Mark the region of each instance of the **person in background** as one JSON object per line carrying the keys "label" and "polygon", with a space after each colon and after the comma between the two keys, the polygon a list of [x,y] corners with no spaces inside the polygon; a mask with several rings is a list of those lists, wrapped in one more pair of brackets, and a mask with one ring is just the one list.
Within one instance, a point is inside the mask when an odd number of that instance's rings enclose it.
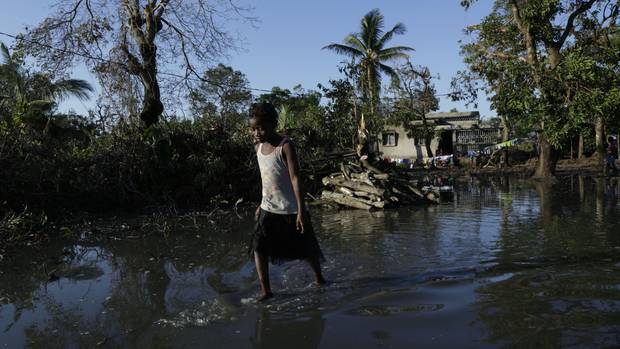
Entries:
{"label": "person in background", "polygon": [[616,161],[618,156],[618,150],[616,141],[613,136],[609,136],[607,140],[607,152],[606,156],[607,164],[607,169],[612,171],[613,174],[616,174],[618,170],[616,165]]}

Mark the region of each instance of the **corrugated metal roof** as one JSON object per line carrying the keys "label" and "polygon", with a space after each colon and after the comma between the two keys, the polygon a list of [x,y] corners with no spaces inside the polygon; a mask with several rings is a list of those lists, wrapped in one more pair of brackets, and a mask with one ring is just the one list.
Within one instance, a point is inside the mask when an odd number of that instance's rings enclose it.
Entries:
{"label": "corrugated metal roof", "polygon": [[480,115],[478,111],[470,111],[468,112],[445,112],[433,113],[429,113],[426,115],[427,119],[459,119],[464,118],[479,119]]}

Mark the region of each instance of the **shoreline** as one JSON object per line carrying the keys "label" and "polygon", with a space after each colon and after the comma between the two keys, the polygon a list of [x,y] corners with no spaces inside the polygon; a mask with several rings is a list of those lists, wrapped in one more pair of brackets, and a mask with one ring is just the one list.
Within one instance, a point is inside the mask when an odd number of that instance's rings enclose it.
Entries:
{"label": "shoreline", "polygon": [[[454,177],[467,176],[485,176],[508,175],[514,175],[518,174],[522,177],[526,178],[537,179],[532,177],[535,171],[536,161],[527,161],[529,162],[505,167],[491,167],[481,168],[461,167],[427,170],[429,169],[417,169],[407,170],[408,173],[418,175],[435,175],[448,174]],[[603,165],[596,159],[588,158],[584,159],[559,159],[555,169],[555,177],[561,177],[569,175],[581,174],[592,176],[606,176],[602,172]]]}
{"label": "shoreline", "polygon": [[[79,237],[67,227],[71,226],[75,227],[102,217],[117,217],[121,222],[128,216],[152,216],[154,221],[158,221],[175,218],[180,220],[184,217],[201,217],[216,218],[213,216],[223,216],[235,213],[237,206],[228,202],[212,203],[209,207],[186,207],[180,210],[165,205],[144,207],[122,214],[116,210],[94,212],[75,210],[65,210],[66,214],[48,220],[43,211],[37,212],[26,210],[18,212],[7,213],[0,223],[0,243],[3,247],[0,251],[0,260],[6,257],[7,250],[26,246],[35,247],[60,239],[74,239]],[[451,176],[457,181],[473,177],[516,176],[526,179],[537,180],[531,177],[535,168],[535,161],[503,168],[491,167],[478,169],[465,167],[461,167],[442,169],[421,169],[401,170],[412,178],[428,176]],[[594,159],[588,158],[580,160],[563,159],[557,162],[555,178],[573,175],[580,175],[600,177],[605,177],[601,170],[602,165]],[[245,201],[237,208],[244,210],[245,206],[252,207],[256,204],[250,201]],[[152,235],[156,232],[152,232],[146,235]],[[19,226],[14,225],[17,220]]]}

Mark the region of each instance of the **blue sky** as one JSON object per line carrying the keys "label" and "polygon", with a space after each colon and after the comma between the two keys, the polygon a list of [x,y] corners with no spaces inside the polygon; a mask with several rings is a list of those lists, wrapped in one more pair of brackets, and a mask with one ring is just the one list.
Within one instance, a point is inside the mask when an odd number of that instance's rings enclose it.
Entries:
{"label": "blue sky", "polygon": [[[222,62],[246,74],[253,88],[267,89],[276,86],[290,89],[300,83],[305,89],[315,89],[318,83],[325,83],[340,76],[337,68],[343,57],[320,48],[332,42],[340,42],[347,34],[358,31],[360,19],[371,9],[379,8],[385,17],[386,28],[390,28],[397,22],[405,23],[408,33],[394,38],[391,45],[406,45],[416,49],[411,56],[413,64],[428,66],[434,74],[438,74],[441,78],[436,83],[438,94],[449,92],[450,81],[457,71],[465,68],[459,53],[459,40],[465,39],[462,28],[479,22],[482,17],[490,11],[493,0],[481,0],[466,12],[460,5],[458,0],[317,0],[310,1],[290,0],[271,0],[255,1],[245,0],[255,9],[250,13],[259,20],[256,27],[231,22],[229,29],[237,30],[244,39],[239,45],[243,48],[236,52],[230,52],[229,57]],[[34,0],[19,0],[4,4],[0,17],[0,31],[16,34],[26,25],[35,25],[47,15],[52,1]],[[94,102],[66,101],[60,109],[73,109],[81,113]],[[447,111],[452,108],[467,109],[462,103],[449,101],[443,96],[440,100],[440,111]],[[492,116],[496,113],[489,109],[489,103],[484,99],[479,101],[478,109],[482,116]],[[85,69],[77,68],[74,72],[73,77],[92,80]],[[10,44],[10,40],[5,37],[0,37],[3,42]]]}

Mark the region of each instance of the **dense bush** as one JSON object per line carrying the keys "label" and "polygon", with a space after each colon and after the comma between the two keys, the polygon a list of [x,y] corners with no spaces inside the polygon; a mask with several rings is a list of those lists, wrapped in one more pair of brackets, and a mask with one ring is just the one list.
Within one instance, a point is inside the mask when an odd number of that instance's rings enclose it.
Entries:
{"label": "dense bush", "polygon": [[25,206],[47,210],[51,208],[88,209],[144,208],[145,206],[162,204],[186,206],[206,205],[214,202],[237,199],[241,197],[254,198],[258,195],[258,178],[250,137],[242,125],[235,129],[221,129],[201,120],[164,122],[145,130],[137,126],[121,122],[109,132],[99,134],[84,122],[74,122],[50,128],[45,133],[28,127],[14,127],[5,123],[0,126],[0,165],[3,169],[0,173],[0,194],[9,207],[17,210]]}

